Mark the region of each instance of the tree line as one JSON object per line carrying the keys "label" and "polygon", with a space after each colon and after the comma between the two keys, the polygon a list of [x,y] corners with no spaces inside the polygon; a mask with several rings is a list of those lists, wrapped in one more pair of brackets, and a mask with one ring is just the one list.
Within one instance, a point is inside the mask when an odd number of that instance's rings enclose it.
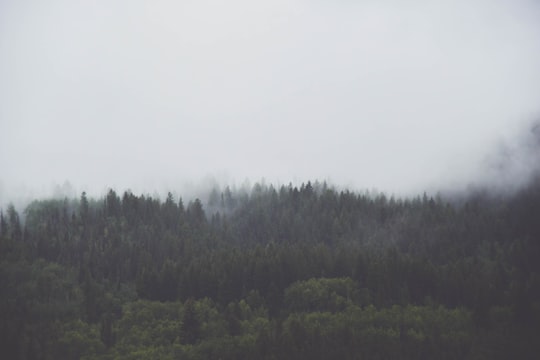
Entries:
{"label": "tree line", "polygon": [[21,217],[12,205],[0,213],[0,353],[10,359],[308,359],[402,359],[439,358],[443,359],[532,358],[539,352],[540,318],[540,198],[540,180],[508,198],[474,193],[459,202],[441,196],[406,198],[338,190],[322,182],[276,187],[257,183],[248,191],[212,189],[204,201],[196,199],[186,204],[169,193],[165,200],[126,192],[120,195],[111,189],[103,198],[55,199],[37,200],[28,205]]}

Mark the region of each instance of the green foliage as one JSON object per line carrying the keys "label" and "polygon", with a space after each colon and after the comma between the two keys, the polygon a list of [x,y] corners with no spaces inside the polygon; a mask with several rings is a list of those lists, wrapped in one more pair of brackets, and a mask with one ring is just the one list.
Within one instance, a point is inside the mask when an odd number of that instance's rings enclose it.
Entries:
{"label": "green foliage", "polygon": [[74,320],[72,321],[59,324],[60,328],[58,331],[59,335],[54,350],[55,356],[53,357],[69,360],[76,360],[102,354],[105,352],[105,346],[100,339],[97,326],[88,324],[80,320]]}
{"label": "green foliage", "polygon": [[206,205],[200,200],[189,201],[186,208],[169,193],[165,201],[126,192],[120,197],[112,188],[103,199],[89,199],[84,192],[78,200],[41,200],[31,203],[20,217],[13,205],[0,212],[0,344],[2,357],[12,359],[331,359],[481,359],[534,358],[540,351],[540,277],[539,185],[535,184],[511,198],[495,200],[474,195],[453,203],[425,196],[409,199],[397,199],[378,194],[338,191],[320,183],[308,183],[298,187],[256,185],[250,190],[213,189]]}
{"label": "green foliage", "polygon": [[341,311],[359,299],[359,292],[357,286],[351,278],[339,278],[335,279],[321,278],[316,279],[310,279],[306,281],[295,282],[285,290],[285,303],[289,311],[295,312],[300,311],[328,311],[332,312]]}

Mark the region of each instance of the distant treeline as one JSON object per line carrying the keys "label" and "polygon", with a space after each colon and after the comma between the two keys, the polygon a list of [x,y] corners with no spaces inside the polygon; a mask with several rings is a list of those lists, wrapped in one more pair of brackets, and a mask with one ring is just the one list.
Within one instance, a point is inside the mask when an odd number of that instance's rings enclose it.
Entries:
{"label": "distant treeline", "polygon": [[79,199],[35,200],[24,211],[24,224],[12,205],[0,213],[0,357],[7,359],[523,359],[537,359],[540,348],[540,181],[536,181],[511,198],[499,199],[472,194],[457,204],[441,197],[393,198],[384,195],[341,191],[320,183],[278,187],[256,184],[249,192],[212,189],[204,203],[197,199],[186,204],[169,194],[165,201],[129,192],[120,195],[111,189],[103,199],[88,199],[84,192]]}

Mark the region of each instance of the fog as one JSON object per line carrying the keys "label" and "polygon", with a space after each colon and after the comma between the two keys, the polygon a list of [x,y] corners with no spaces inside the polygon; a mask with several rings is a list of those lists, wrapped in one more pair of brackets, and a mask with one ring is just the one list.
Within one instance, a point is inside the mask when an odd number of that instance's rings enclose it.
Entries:
{"label": "fog", "polygon": [[0,2],[0,205],[27,196],[46,196],[59,192],[77,193],[84,190],[97,195],[109,187],[137,192],[181,191],[202,182],[237,183],[263,180],[276,183],[300,182],[317,179],[356,189],[376,189],[401,195],[491,181],[495,175],[498,190],[523,185],[538,163],[537,152],[523,145],[540,113],[540,4],[534,0],[361,1],[285,0],[261,1],[236,0],[128,1],[9,0]]}

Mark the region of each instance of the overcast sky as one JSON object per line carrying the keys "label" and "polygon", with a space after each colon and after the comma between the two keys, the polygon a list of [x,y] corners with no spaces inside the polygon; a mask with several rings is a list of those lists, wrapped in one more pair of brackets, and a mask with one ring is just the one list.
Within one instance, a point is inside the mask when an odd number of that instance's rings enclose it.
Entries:
{"label": "overcast sky", "polygon": [[340,185],[402,193],[418,192],[452,184],[462,184],[478,177],[486,157],[499,143],[512,141],[540,111],[540,2],[532,0],[269,0],[160,0],[144,1],[0,0],[0,203],[24,190],[39,193],[68,181],[77,189],[99,192],[111,185],[120,191],[130,188],[135,191],[176,190],[184,183],[212,176],[232,182],[265,180],[283,183],[322,179]]}

